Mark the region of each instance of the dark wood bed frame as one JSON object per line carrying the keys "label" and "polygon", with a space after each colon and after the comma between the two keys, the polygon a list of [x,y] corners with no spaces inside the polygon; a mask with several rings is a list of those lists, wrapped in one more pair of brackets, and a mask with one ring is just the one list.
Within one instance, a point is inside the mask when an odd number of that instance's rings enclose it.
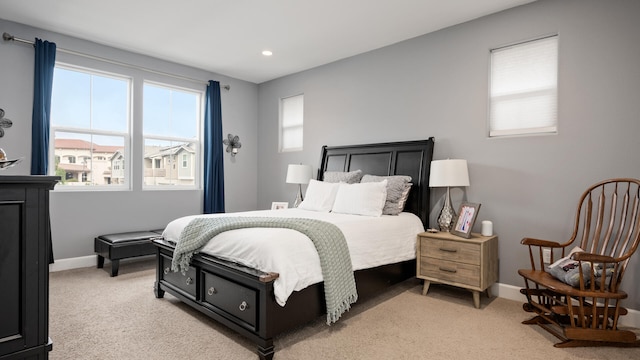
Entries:
{"label": "dark wood bed frame", "polygon": [[[274,299],[273,283],[279,274],[267,273],[199,253],[192,258],[190,270],[186,274],[170,271],[174,246],[163,240],[156,240],[157,252],[157,276],[155,284],[155,297],[160,298],[167,292],[213,319],[225,325],[256,343],[259,359],[272,359],[274,354],[273,340],[275,336],[325,315],[325,306],[323,284],[319,283],[292,294],[283,308]],[[323,146],[317,179],[321,181],[325,171],[349,171],[360,169],[366,174],[379,175],[408,175],[412,177],[413,185],[405,209],[419,216],[426,228],[428,228],[429,203],[429,174],[434,144],[434,138],[428,140],[346,146]],[[415,276],[415,260],[355,271],[359,303],[378,294],[387,287]]]}

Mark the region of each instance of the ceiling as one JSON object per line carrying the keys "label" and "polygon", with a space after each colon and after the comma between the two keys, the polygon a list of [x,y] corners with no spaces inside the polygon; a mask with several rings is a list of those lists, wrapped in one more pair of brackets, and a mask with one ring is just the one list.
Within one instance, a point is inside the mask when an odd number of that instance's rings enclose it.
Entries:
{"label": "ceiling", "polygon": [[[77,0],[1,0],[0,5],[0,18],[187,65],[254,83],[263,82],[382,47],[506,9],[535,1],[531,0],[234,0],[122,0],[97,1]],[[263,50],[271,50],[273,55],[268,57],[261,54]],[[10,34],[20,38],[21,34]]]}

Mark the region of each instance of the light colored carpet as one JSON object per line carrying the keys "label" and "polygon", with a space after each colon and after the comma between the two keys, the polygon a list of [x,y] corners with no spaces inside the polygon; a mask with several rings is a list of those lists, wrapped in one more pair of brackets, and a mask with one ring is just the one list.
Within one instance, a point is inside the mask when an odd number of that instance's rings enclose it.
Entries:
{"label": "light colored carpet", "polygon": [[[558,340],[538,327],[522,325],[521,321],[530,317],[516,301],[481,296],[481,309],[474,308],[471,294],[467,291],[441,285],[431,285],[428,296],[421,296],[421,287],[417,280],[408,280],[376,298],[362,304],[358,304],[336,324],[327,327],[322,317],[308,325],[275,338],[276,360],[325,359],[538,359],[552,360],[579,359],[640,359],[640,348],[587,348],[559,349],[552,346]],[[186,306],[167,293],[163,299],[156,299],[153,292],[155,273],[153,260],[123,262],[118,276],[112,279],[104,269],[86,268],[52,273],[50,277],[50,336],[54,343],[49,359],[146,359],[257,359],[254,344]]]}

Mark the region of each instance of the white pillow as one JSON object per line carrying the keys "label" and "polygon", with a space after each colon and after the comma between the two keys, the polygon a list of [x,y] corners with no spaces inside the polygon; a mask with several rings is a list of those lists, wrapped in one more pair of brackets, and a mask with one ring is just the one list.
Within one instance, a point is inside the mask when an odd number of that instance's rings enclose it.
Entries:
{"label": "white pillow", "polygon": [[338,188],[339,184],[337,183],[330,183],[314,180],[316,179],[311,179],[307,188],[305,197],[298,207],[300,209],[323,212],[328,212],[332,209]]}
{"label": "white pillow", "polygon": [[387,193],[387,179],[380,182],[350,184],[340,183],[333,206],[332,212],[339,213],[372,216],[378,217],[382,215],[382,211],[386,201]]}

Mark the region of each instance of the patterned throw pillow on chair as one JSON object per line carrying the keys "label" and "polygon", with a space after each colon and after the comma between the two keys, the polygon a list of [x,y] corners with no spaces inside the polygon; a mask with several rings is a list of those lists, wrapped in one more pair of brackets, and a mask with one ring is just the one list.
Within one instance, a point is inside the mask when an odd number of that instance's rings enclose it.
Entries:
{"label": "patterned throw pillow on chair", "polygon": [[[580,283],[580,270],[579,261],[573,260],[572,255],[578,252],[585,252],[581,248],[575,247],[567,256],[560,259],[549,266],[549,273],[559,280],[573,287],[579,287]],[[582,273],[585,280],[585,286],[590,280],[590,276],[591,264],[588,262],[582,262]]]}

